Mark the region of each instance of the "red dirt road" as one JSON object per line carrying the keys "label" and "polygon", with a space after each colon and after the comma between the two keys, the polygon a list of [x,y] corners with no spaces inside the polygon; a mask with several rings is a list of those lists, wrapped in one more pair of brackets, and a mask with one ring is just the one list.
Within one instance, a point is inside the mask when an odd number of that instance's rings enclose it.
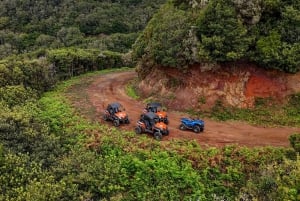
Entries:
{"label": "red dirt road", "polygon": [[[232,144],[244,145],[249,147],[262,146],[278,146],[285,147],[289,146],[288,136],[294,133],[300,132],[300,128],[278,127],[280,128],[267,128],[249,125],[241,122],[219,122],[208,119],[204,119],[205,123],[205,129],[203,133],[197,134],[190,131],[182,131],[178,129],[181,117],[188,117],[187,114],[177,112],[170,109],[168,111],[170,136],[163,136],[163,140],[178,139],[195,140],[200,144],[206,146],[222,146]],[[135,72],[131,71],[119,72],[102,75],[97,76],[93,82],[85,89],[87,93],[89,101],[96,110],[99,121],[104,122],[102,119],[102,115],[108,103],[115,102],[120,102],[125,107],[131,122],[129,125],[121,125],[120,129],[130,130],[134,131],[135,124],[143,110],[145,104],[135,100],[127,96],[125,90],[126,84],[137,76]],[[107,124],[112,126],[112,122],[107,122]]]}

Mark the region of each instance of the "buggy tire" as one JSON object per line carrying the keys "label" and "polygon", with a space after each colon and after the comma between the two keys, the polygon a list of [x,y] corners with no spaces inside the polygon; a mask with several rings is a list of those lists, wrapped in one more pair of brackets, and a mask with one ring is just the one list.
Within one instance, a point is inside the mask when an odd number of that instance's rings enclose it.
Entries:
{"label": "buggy tire", "polygon": [[154,136],[155,139],[160,141],[162,138],[162,134],[160,132],[156,132],[155,131]]}
{"label": "buggy tire", "polygon": [[204,127],[201,127],[200,130],[200,132],[204,132]]}
{"label": "buggy tire", "polygon": [[166,136],[169,135],[169,130],[166,130],[165,136],[166,134]]}
{"label": "buggy tire", "polygon": [[130,124],[130,120],[128,119],[126,119],[125,122],[126,124]]}
{"label": "buggy tire", "polygon": [[108,121],[108,117],[107,114],[104,114],[103,116],[103,120],[106,121]]}
{"label": "buggy tire", "polygon": [[142,130],[141,127],[136,127],[135,129],[135,133],[138,134],[142,134]]}
{"label": "buggy tire", "polygon": [[164,122],[165,124],[169,124],[169,120],[167,119],[165,119]]}
{"label": "buggy tire", "polygon": [[113,120],[113,125],[116,127],[120,126],[120,122],[117,118],[116,120]]}
{"label": "buggy tire", "polygon": [[201,129],[199,125],[195,125],[193,128],[193,130],[195,133],[199,133]]}
{"label": "buggy tire", "polygon": [[179,129],[182,130],[186,130],[186,128],[184,124],[180,124]]}

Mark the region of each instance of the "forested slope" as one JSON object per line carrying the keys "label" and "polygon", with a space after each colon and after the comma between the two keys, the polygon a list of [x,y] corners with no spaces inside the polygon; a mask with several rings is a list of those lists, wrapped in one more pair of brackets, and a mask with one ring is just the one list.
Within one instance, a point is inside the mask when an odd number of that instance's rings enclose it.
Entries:
{"label": "forested slope", "polygon": [[155,12],[165,0],[145,1],[134,0],[114,1],[106,0],[102,1],[90,0],[86,1],[82,0],[54,0],[56,1],[40,0],[36,1],[30,0],[4,0],[0,2],[0,58],[13,54],[21,53],[43,48],[55,48],[62,47],[77,46],[122,52],[126,52],[131,48],[131,44],[135,41],[138,32],[142,30]]}
{"label": "forested slope", "polygon": [[207,1],[201,0],[192,1],[188,0],[171,0],[160,9],[158,13],[154,16],[136,42],[134,46],[135,57],[140,61],[140,72],[142,76],[146,74],[142,72],[148,71],[154,66],[168,66],[183,69],[192,64],[199,63],[221,63],[241,61],[254,62],[262,67],[282,70],[282,71],[294,73],[300,70],[300,17],[300,0],[278,0],[211,0]]}

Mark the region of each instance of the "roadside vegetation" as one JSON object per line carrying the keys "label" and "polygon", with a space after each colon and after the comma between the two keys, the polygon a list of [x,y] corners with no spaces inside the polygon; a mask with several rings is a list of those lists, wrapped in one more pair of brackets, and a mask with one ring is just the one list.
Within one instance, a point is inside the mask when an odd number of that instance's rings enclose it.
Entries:
{"label": "roadside vegetation", "polygon": [[130,97],[136,100],[137,100],[141,97],[138,94],[138,89],[137,91],[136,84],[137,80],[133,80],[127,84],[125,88],[126,94]]}
{"label": "roadside vegetation", "polygon": [[221,121],[235,120],[240,121],[244,121],[254,125],[267,126],[283,126],[300,127],[300,94],[295,94],[288,97],[286,103],[277,103],[279,102],[270,98],[258,98],[255,102],[254,108],[240,108],[225,106],[218,100],[213,107],[209,110],[202,111],[191,109],[186,111],[194,116],[201,118],[206,117]]}
{"label": "roadside vegetation", "polygon": [[[132,132],[123,131],[94,122],[87,121],[71,106],[66,96],[67,89],[81,82],[91,76],[100,75],[97,71],[95,73],[74,78],[58,85],[51,91],[46,93],[26,110],[21,111],[16,110],[10,111],[10,120],[6,127],[20,125],[10,132],[17,131],[18,135],[10,135],[10,139],[2,139],[0,163],[1,173],[1,200],[19,200],[23,199],[36,200],[73,200],[88,199],[97,200],[101,199],[108,200],[217,200],[251,199],[266,200],[281,198],[280,199],[297,200],[299,196],[299,154],[297,148],[299,140],[296,134],[291,137],[291,141],[294,148],[274,148],[270,147],[254,148],[241,147],[234,145],[221,148],[202,148],[194,141],[179,141],[159,142],[145,136],[137,136]],[[23,115],[22,121],[18,124],[20,111]],[[5,128],[2,122],[1,131]],[[25,123],[29,121],[35,122],[30,124]],[[19,143],[11,144],[12,140]],[[22,138],[28,140],[20,142]]]}

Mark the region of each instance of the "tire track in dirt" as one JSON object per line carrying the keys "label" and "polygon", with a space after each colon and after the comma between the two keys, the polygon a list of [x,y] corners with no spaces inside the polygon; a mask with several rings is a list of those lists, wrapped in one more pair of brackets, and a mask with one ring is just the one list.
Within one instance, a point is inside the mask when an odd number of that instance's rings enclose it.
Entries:
{"label": "tire track in dirt", "polygon": [[[208,119],[203,119],[205,122],[205,128],[204,133],[196,134],[191,131],[182,131],[178,129],[181,117],[186,117],[189,115],[175,111],[173,111],[169,108],[167,112],[170,122],[168,126],[170,131],[170,136],[163,136],[163,140],[179,139],[192,140],[196,140],[199,144],[207,146],[222,146],[232,144],[244,145],[249,147],[262,146],[280,146],[285,147],[289,146],[288,138],[292,133],[300,132],[300,128],[281,127],[275,128],[269,128],[254,126],[241,122],[219,122]],[[125,88],[126,84],[131,80],[137,77],[137,74],[133,71],[127,71],[125,72],[116,72],[97,76],[90,86],[86,89],[89,101],[96,110],[97,114],[96,117],[99,122],[106,123],[102,119],[102,115],[107,105],[112,102],[120,102],[125,108],[131,122],[129,125],[121,125],[119,129],[122,129],[134,131],[136,122],[142,113],[145,104],[126,95]],[[111,122],[107,122],[107,124],[112,126]]]}

